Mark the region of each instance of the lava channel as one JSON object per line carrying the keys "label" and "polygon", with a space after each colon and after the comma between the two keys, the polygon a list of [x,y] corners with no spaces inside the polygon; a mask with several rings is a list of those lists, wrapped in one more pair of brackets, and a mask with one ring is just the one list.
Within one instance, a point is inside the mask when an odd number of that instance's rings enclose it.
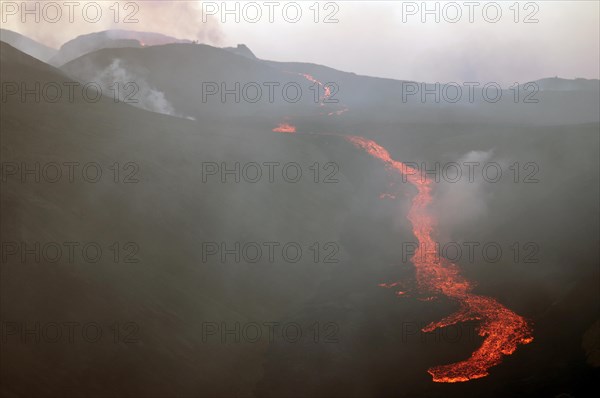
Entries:
{"label": "lava channel", "polygon": [[423,332],[431,332],[437,329],[468,321],[479,321],[478,332],[484,339],[482,345],[466,360],[450,364],[431,367],[427,370],[432,376],[434,382],[444,382],[448,383],[463,382],[487,376],[490,368],[500,363],[503,356],[512,354],[519,344],[527,344],[533,340],[532,331],[525,319],[492,298],[471,293],[472,284],[461,276],[457,265],[445,259],[440,259],[434,251],[424,249],[435,247],[432,235],[435,221],[427,212],[427,205],[432,202],[430,181],[421,177],[410,167],[400,162],[393,160],[387,150],[373,141],[362,137],[352,136],[346,138],[357,147],[362,149],[372,156],[384,162],[389,169],[404,175],[407,180],[417,188],[418,194],[413,198],[408,218],[412,225],[413,232],[420,245],[411,259],[415,267],[418,290],[423,293],[443,295],[459,303],[459,311],[439,321],[431,323],[422,329]]}
{"label": "lava channel", "polygon": [[[501,363],[502,357],[513,353],[519,344],[527,344],[533,341],[532,330],[524,318],[507,308],[494,299],[472,293],[472,284],[461,275],[458,266],[446,259],[439,258],[436,252],[426,249],[435,247],[432,233],[434,229],[435,221],[427,211],[427,207],[432,201],[430,180],[423,178],[412,168],[401,162],[392,159],[388,151],[372,140],[357,136],[343,136],[357,147],[383,162],[387,168],[404,176],[406,180],[417,188],[417,195],[413,197],[408,216],[413,232],[419,244],[411,260],[415,266],[417,289],[420,293],[430,295],[424,300],[429,301],[438,295],[443,295],[459,304],[458,311],[437,322],[433,322],[422,329],[423,332],[431,332],[439,328],[447,327],[461,322],[478,321],[478,334],[484,338],[482,345],[466,360],[450,364],[431,367],[427,370],[432,376],[434,382],[443,382],[448,383],[463,382],[488,376],[490,368]],[[294,126],[284,123],[272,131],[285,132],[295,132]],[[300,74],[310,81],[323,85],[311,75]],[[388,288],[399,286],[396,282],[379,285]],[[325,100],[332,93],[325,91]],[[404,291],[398,291],[397,296],[405,295]]]}

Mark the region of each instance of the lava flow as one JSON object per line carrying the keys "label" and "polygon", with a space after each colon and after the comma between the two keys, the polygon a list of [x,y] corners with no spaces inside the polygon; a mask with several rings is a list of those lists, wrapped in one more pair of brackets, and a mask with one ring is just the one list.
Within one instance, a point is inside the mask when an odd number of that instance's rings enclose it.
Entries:
{"label": "lava flow", "polygon": [[324,101],[328,99],[331,95],[331,88],[327,85],[325,85],[321,82],[315,79],[312,75],[301,73],[298,75],[302,76],[309,81],[313,83],[315,83],[324,89],[324,94],[323,98],[320,103],[321,107],[322,106],[324,105]]}
{"label": "lava flow", "polygon": [[[415,266],[418,289],[423,292],[443,295],[458,302],[460,307],[457,312],[439,321],[428,325],[421,331],[429,332],[461,322],[476,320],[480,322],[478,333],[485,338],[481,347],[466,360],[451,364],[432,367],[427,371],[432,375],[435,382],[462,382],[487,376],[489,368],[500,363],[503,356],[512,354],[516,349],[518,344],[526,344],[532,341],[531,330],[524,318],[518,315],[491,298],[471,293],[472,285],[460,275],[457,265],[445,259],[440,259],[434,251],[426,252],[424,248],[435,248],[432,233],[435,222],[425,209],[431,201],[431,185],[429,180],[423,179],[411,168],[400,162],[393,160],[387,150],[371,140],[355,136],[346,138],[356,146],[382,161],[392,170],[405,175],[408,181],[416,187],[419,193],[414,197],[408,216],[419,245],[411,260]],[[396,286],[388,284],[384,287]]]}
{"label": "lava flow", "polygon": [[[468,359],[450,364],[431,367],[428,371],[432,376],[434,382],[444,382],[448,383],[463,382],[487,376],[489,368],[499,364],[503,356],[512,354],[519,344],[527,344],[533,341],[532,331],[525,319],[492,298],[471,293],[473,285],[461,276],[458,266],[446,259],[438,257],[436,251],[429,249],[436,247],[432,235],[436,222],[427,211],[427,207],[432,201],[431,193],[432,189],[430,180],[423,178],[410,167],[403,163],[392,159],[388,151],[374,141],[358,136],[345,136],[352,144],[385,163],[390,170],[404,175],[407,180],[417,188],[417,194],[412,200],[412,205],[408,214],[408,218],[412,225],[413,232],[418,241],[419,245],[411,259],[415,267],[417,286],[420,293],[430,295],[443,295],[459,304],[458,311],[437,322],[433,322],[422,329],[423,332],[431,332],[437,329],[468,321],[479,321],[478,332],[484,339],[482,345]],[[295,126],[284,123],[272,131],[295,132]],[[389,288],[398,287],[400,282],[381,283],[379,286]],[[323,85],[310,75],[302,74],[307,80]],[[402,296],[406,292],[398,290],[395,295]]]}
{"label": "lava flow", "polygon": [[274,131],[272,132],[289,133],[294,133],[296,132],[296,128],[295,126],[288,123],[281,123],[271,131]]}

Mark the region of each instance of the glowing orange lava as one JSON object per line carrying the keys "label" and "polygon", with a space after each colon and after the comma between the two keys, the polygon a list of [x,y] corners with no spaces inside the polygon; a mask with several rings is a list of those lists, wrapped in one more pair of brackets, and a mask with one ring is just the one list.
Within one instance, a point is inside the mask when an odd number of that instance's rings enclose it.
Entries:
{"label": "glowing orange lava", "polygon": [[296,131],[296,127],[288,123],[280,123],[277,127],[272,130],[273,132],[288,133],[295,133]]}
{"label": "glowing orange lava", "polygon": [[[432,367],[428,371],[433,377],[433,382],[462,382],[487,376],[488,369],[500,363],[503,356],[512,354],[519,344],[526,344],[532,342],[531,330],[525,319],[491,298],[471,293],[472,285],[460,275],[458,266],[447,260],[439,257],[434,250],[425,251],[425,248],[435,248],[433,237],[434,220],[426,211],[427,206],[431,201],[431,188],[430,181],[422,178],[411,168],[400,162],[393,160],[387,150],[371,140],[355,136],[346,138],[356,146],[384,162],[389,169],[404,175],[407,180],[417,188],[418,192],[414,198],[408,216],[413,228],[413,232],[419,243],[419,247],[411,259],[415,266],[418,289],[423,293],[440,294],[456,301],[460,306],[457,312],[439,321],[428,325],[421,331],[429,332],[461,322],[476,320],[480,322],[478,329],[479,335],[485,338],[481,347],[466,360],[451,364]],[[395,284],[381,284],[380,286],[389,287],[398,286]]]}
{"label": "glowing orange lava", "polygon": [[[419,246],[411,259],[416,269],[417,290],[425,296],[418,298],[423,301],[431,301],[442,295],[457,302],[459,306],[458,311],[437,322],[433,322],[422,329],[423,332],[430,332],[462,322],[471,321],[479,321],[478,332],[484,339],[482,345],[466,360],[450,364],[431,367],[428,371],[433,377],[433,381],[450,383],[467,381],[488,376],[488,369],[501,363],[503,356],[512,354],[519,344],[527,344],[533,341],[532,331],[525,319],[492,298],[471,293],[473,287],[470,282],[460,275],[459,266],[439,256],[432,235],[436,222],[427,211],[427,207],[431,202],[431,181],[423,177],[412,168],[403,163],[392,159],[388,151],[374,141],[358,136],[345,136],[352,144],[385,163],[390,170],[401,174],[409,182],[417,188],[417,195],[413,197],[408,217]],[[396,295],[401,297],[407,293],[402,290],[399,282],[378,284],[383,288],[397,288]],[[295,132],[295,126],[284,123],[272,131],[283,132]],[[311,75],[300,74],[310,81],[323,85]],[[381,194],[380,199],[396,198],[391,194]],[[340,111],[328,113],[329,115],[345,113],[347,108]],[[332,94],[325,89],[325,98]]]}
{"label": "glowing orange lava", "polygon": [[325,85],[321,82],[315,79],[312,75],[301,73],[298,74],[304,77],[304,78],[313,83],[315,83],[324,88],[324,94],[323,99],[320,103],[320,105],[324,105],[323,101],[327,99],[331,96],[331,88],[327,85]]}

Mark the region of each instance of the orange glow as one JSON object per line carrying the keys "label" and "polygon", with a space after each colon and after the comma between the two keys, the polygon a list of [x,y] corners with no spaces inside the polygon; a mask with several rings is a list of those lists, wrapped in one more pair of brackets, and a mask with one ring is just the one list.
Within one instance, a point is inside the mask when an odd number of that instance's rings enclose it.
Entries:
{"label": "orange glow", "polygon": [[347,108],[345,108],[337,111],[329,112],[328,115],[329,116],[337,115],[338,116],[348,111],[349,109]]}
{"label": "orange glow", "polygon": [[272,130],[273,132],[286,133],[294,133],[296,132],[296,128],[295,126],[288,123],[280,123],[277,127]]}
{"label": "orange glow", "polygon": [[[427,333],[462,322],[479,321],[478,332],[484,339],[483,343],[468,359],[451,364],[435,366],[428,369],[434,381],[448,383],[463,382],[488,376],[488,369],[501,363],[503,356],[510,355],[514,352],[519,344],[527,344],[533,341],[532,330],[525,319],[492,298],[472,293],[473,285],[460,275],[459,267],[448,260],[440,257],[437,253],[432,235],[435,227],[435,220],[427,211],[427,207],[432,202],[431,189],[431,181],[423,177],[414,169],[401,162],[392,159],[388,151],[374,141],[358,136],[344,137],[357,147],[383,162],[390,171],[400,174],[417,189],[417,193],[413,198],[408,217],[419,245],[411,259],[415,267],[417,290],[422,296],[417,299],[428,302],[435,300],[440,296],[445,296],[459,304],[458,311],[437,322],[433,322],[421,330]],[[397,296],[405,296],[406,292],[400,289],[402,284],[398,282],[378,284],[383,288],[395,288]],[[295,126],[284,123],[272,131],[283,132],[295,132]],[[309,74],[300,74],[310,81],[322,86],[324,85]],[[380,195],[380,199],[394,199],[396,195],[385,193]],[[330,116],[347,112],[347,107],[336,112],[329,112]],[[332,94],[325,89],[325,99]]]}
{"label": "orange glow", "polygon": [[[500,363],[503,356],[512,354],[519,344],[527,344],[533,341],[532,331],[525,319],[507,308],[492,298],[471,293],[472,284],[461,276],[457,265],[436,255],[435,250],[425,250],[436,246],[432,237],[435,221],[426,211],[428,204],[432,202],[430,181],[422,178],[411,168],[400,162],[393,160],[387,150],[371,140],[354,136],[346,138],[351,142],[371,155],[383,161],[390,170],[405,175],[408,181],[417,188],[417,194],[413,199],[408,216],[413,228],[413,232],[420,245],[411,259],[416,269],[417,287],[421,293],[443,295],[457,302],[460,306],[458,311],[437,322],[433,322],[421,330],[425,332],[431,332],[437,329],[463,322],[475,320],[480,322],[478,329],[479,336],[485,337],[482,345],[466,360],[450,364],[431,367],[428,371],[433,376],[433,381],[450,383],[467,381],[487,376],[488,369]],[[379,284],[389,288],[398,284]],[[396,294],[403,295],[404,291]],[[434,297],[427,297],[428,301]]]}
{"label": "orange glow", "polygon": [[330,87],[317,80],[311,75],[307,74],[300,73],[298,74],[304,77],[304,78],[313,83],[315,83],[324,88],[324,93],[323,100],[319,103],[323,106],[323,101],[327,99],[331,96],[331,91]]}

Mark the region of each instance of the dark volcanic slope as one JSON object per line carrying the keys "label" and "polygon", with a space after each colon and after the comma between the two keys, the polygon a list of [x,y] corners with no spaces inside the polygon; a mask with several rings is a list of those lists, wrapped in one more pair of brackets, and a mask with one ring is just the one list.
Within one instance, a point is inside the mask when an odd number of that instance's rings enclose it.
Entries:
{"label": "dark volcanic slope", "polygon": [[[343,124],[344,130],[366,119],[376,118],[396,124],[429,123],[446,124],[450,123],[479,124],[499,123],[557,125],[577,123],[595,123],[599,121],[600,94],[597,89],[598,81],[563,81],[557,85],[543,79],[527,91],[522,86],[517,102],[514,92],[508,89],[502,91],[499,102],[485,101],[481,87],[476,88],[470,100],[469,89],[463,85],[461,98],[455,104],[429,96],[424,99],[419,92],[426,88],[419,83],[362,76],[314,64],[291,62],[286,63],[265,61],[206,45],[182,44],[169,44],[142,48],[105,49],[85,55],[62,66],[63,70],[83,81],[95,81],[102,73],[114,76],[114,81],[120,77],[109,69],[115,61],[135,79],[143,79],[147,84],[163,93],[179,114],[196,117],[202,116],[235,117],[246,116],[274,118],[282,114],[295,118],[300,125],[304,121],[318,123],[322,132]],[[231,93],[222,100],[221,94],[205,96],[205,84],[216,84],[231,90],[239,83],[241,94],[245,85],[257,84],[262,87],[262,96],[255,102],[248,101],[240,94],[239,103]],[[323,83],[333,83],[335,104],[329,104],[321,109],[321,116],[316,112],[313,85],[299,74],[310,74]],[[282,92],[284,84],[298,83],[303,91],[300,101],[292,103],[285,99]],[[278,83],[273,102],[269,102],[269,89],[264,85],[270,82]],[[344,108],[351,109],[341,118],[327,117],[327,113]],[[404,95],[410,88],[414,83],[420,91],[415,95]],[[246,96],[255,99],[255,89],[249,89]],[[493,87],[488,94],[493,98],[495,94]],[[480,82],[481,86],[494,82]],[[526,99],[537,102],[523,103]],[[431,90],[433,81],[426,87]],[[172,76],[176,69],[177,77]],[[453,90],[448,96],[455,95]]]}
{"label": "dark volcanic slope", "polygon": [[[214,396],[248,395],[260,377],[264,344],[246,344],[235,347],[201,342],[201,322],[241,321],[274,322],[306,301],[332,273],[336,265],[314,264],[308,253],[296,264],[271,263],[264,258],[256,264],[202,263],[202,241],[300,242],[305,249],[314,242],[341,242],[339,234],[351,208],[343,203],[355,201],[353,185],[340,171],[337,184],[315,184],[309,176],[296,183],[269,183],[267,178],[258,183],[223,184],[216,178],[203,185],[201,175],[202,163],[297,162],[306,172],[315,161],[324,164],[329,161],[327,140],[299,140],[293,136],[273,134],[268,126],[209,124],[155,114],[107,99],[96,103],[60,101],[52,104],[24,102],[12,97],[2,105],[1,122],[2,162],[19,164],[79,162],[101,164],[105,176],[98,182],[21,183],[18,175],[1,184],[2,240],[8,242],[99,242],[107,253],[112,242],[137,242],[139,264],[114,263],[110,254],[94,265],[80,261],[54,263],[27,261],[23,264],[18,256],[2,264],[2,320],[20,322],[99,322],[108,332],[109,323],[134,321],[138,323],[140,344],[114,344],[109,338],[92,345],[82,340],[70,345],[46,344],[33,349],[27,344],[2,345],[2,378],[2,395],[63,396],[84,391],[90,396],[163,396],[204,394]],[[3,81],[62,82],[72,80],[52,68],[2,43],[0,56]],[[114,183],[110,168],[116,161],[123,167],[128,161],[137,163],[136,184]],[[355,153],[351,145],[344,145],[337,152]],[[343,246],[337,256],[346,257]],[[113,360],[121,357],[118,367]]]}
{"label": "dark volcanic slope", "polygon": [[[487,115],[431,108],[406,108],[389,98],[369,95],[342,118],[321,118],[317,104],[203,104],[197,89],[205,79],[295,79],[299,72],[312,73],[321,80],[338,79],[349,86],[393,88],[394,82],[344,74],[318,66],[294,64],[275,65],[206,46],[188,44],[99,50],[56,70],[2,43],[0,57],[2,82],[58,83],[91,77],[117,60],[162,93],[178,113],[196,117],[196,121],[153,113],[105,98],[93,104],[78,96],[70,103],[65,97],[56,103],[24,101],[13,95],[0,105],[2,164],[98,163],[104,172],[100,182],[22,182],[17,174],[1,182],[1,241],[26,243],[30,247],[37,242],[98,242],[106,254],[98,263],[58,261],[54,263],[11,255],[2,265],[0,319],[12,322],[97,322],[109,336],[97,342],[31,344],[12,339],[1,347],[2,396],[74,396],[85,390],[88,396],[341,396],[529,396],[542,390],[544,396],[579,395],[593,387],[599,371],[588,364],[589,331],[598,318],[598,123],[573,123],[587,118],[597,93],[561,92],[539,108],[489,106]],[[432,383],[426,368],[466,358],[482,341],[476,336],[457,340],[401,332],[454,312],[454,303],[400,299],[376,284],[412,277],[412,264],[402,260],[402,242],[414,241],[405,214],[414,191],[400,183],[397,201],[381,201],[378,196],[389,189],[389,177],[380,163],[335,136],[273,134],[270,129],[286,116],[296,117],[300,131],[367,135],[388,148],[395,160],[448,162],[483,153],[503,165],[509,176],[498,183],[475,188],[458,184],[435,186],[433,210],[440,221],[439,240],[499,242],[507,252],[498,263],[458,261],[465,275],[477,284],[476,293],[489,295],[533,322],[535,341],[508,358],[483,380],[451,386]],[[315,343],[310,331],[295,345],[286,341],[221,344],[219,339],[202,341],[202,322],[296,322],[307,331],[317,322],[338,325],[337,343]],[[297,263],[261,260],[254,264],[202,260],[202,242],[300,242],[308,254]],[[300,182],[220,183],[218,178],[202,183],[202,163],[298,162],[306,175]],[[315,263],[308,247],[316,241],[339,243],[338,264]],[[508,165],[536,162],[540,183],[514,183]],[[137,322],[137,343],[114,343],[109,327],[115,322]],[[539,245],[538,263],[514,262],[510,245],[533,241]],[[338,164],[337,183],[315,183],[309,168],[314,162]],[[136,242],[138,263],[115,262],[109,247],[115,242]],[[132,169],[123,167],[133,161],[137,183],[122,183]],[[115,183],[111,167],[117,161],[122,172]],[[569,108],[563,101],[578,98]],[[348,102],[358,94],[347,91]]]}
{"label": "dark volcanic slope", "polygon": [[[277,120],[287,114],[305,113],[307,108],[312,111],[317,106],[309,89],[311,83],[297,74],[287,73],[269,66],[263,62],[231,51],[200,44],[172,44],[135,49],[130,48],[116,49],[106,49],[86,55],[64,65],[61,69],[83,81],[96,81],[101,74],[112,76],[114,81],[119,81],[123,71],[127,71],[127,78],[161,92],[173,107],[176,113],[196,117],[217,117],[223,119],[230,117],[255,116]],[[289,103],[284,100],[282,94],[282,86],[288,82],[297,82],[305,92],[298,103]],[[254,103],[245,102],[241,92],[243,85],[257,83],[261,88],[261,99]],[[269,102],[269,88],[263,84],[273,82],[279,85],[273,93],[273,101]],[[234,90],[238,84],[238,98],[232,93],[223,98],[220,90]],[[202,95],[209,92],[208,85],[216,86],[219,91],[216,95]],[[117,74],[111,71],[111,67],[117,61],[120,68]],[[247,92],[247,97],[255,97],[256,89]],[[294,91],[290,91],[290,96],[294,95]],[[177,70],[177,78],[173,75]]]}

